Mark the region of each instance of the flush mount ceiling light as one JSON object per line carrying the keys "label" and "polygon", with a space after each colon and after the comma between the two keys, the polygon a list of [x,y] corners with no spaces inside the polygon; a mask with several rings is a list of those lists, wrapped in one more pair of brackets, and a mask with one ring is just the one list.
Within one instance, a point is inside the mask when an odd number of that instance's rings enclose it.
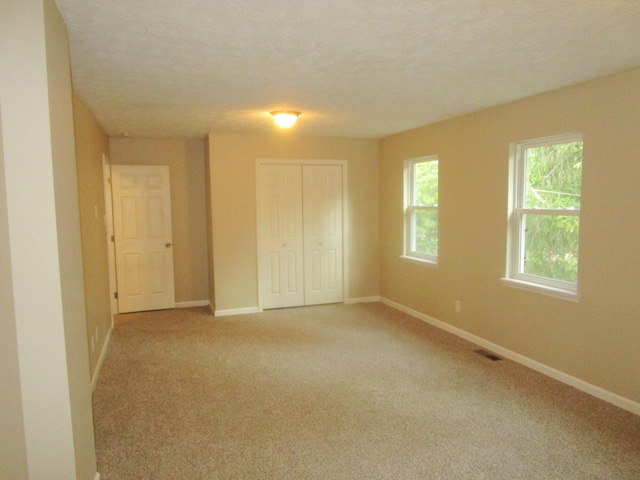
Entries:
{"label": "flush mount ceiling light", "polygon": [[276,125],[281,128],[289,128],[293,126],[296,122],[300,112],[290,111],[274,111],[270,113],[273,117],[273,118]]}

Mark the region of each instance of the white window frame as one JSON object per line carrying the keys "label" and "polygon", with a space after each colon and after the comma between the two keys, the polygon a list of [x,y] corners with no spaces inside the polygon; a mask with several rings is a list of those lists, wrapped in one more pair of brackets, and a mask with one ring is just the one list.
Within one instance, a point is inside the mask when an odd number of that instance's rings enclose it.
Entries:
{"label": "white window frame", "polygon": [[526,185],[525,151],[529,148],[534,147],[576,142],[583,142],[583,136],[580,132],[562,135],[540,138],[510,144],[509,221],[507,248],[507,268],[506,277],[502,279],[505,285],[576,302],[579,302],[578,283],[557,280],[524,273],[524,257],[522,253],[524,246],[524,226],[523,217],[528,214],[543,215],[567,215],[580,216],[580,209],[558,209],[524,208]]}
{"label": "white window frame", "polygon": [[[439,161],[437,154],[405,160],[404,165],[404,226],[403,255],[400,257],[406,260],[429,266],[437,266],[438,262],[438,255],[430,255],[415,251],[414,219],[416,211],[421,210],[438,211],[438,204],[432,205],[414,205],[415,184],[414,173],[414,165],[419,163]],[[439,164],[438,166],[438,185],[439,183]]]}

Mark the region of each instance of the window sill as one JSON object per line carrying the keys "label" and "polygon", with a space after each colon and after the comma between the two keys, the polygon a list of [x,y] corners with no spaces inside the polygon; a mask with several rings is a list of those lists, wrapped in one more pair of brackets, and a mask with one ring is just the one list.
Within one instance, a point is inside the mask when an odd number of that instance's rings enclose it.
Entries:
{"label": "window sill", "polygon": [[557,298],[574,302],[579,302],[579,294],[573,291],[552,287],[510,278],[503,278],[502,280],[504,285],[510,287],[545,295]]}
{"label": "window sill", "polygon": [[437,261],[428,260],[404,255],[400,255],[400,259],[404,261],[404,262],[411,263],[418,265],[420,265],[432,268],[436,268],[439,266],[438,265]]}

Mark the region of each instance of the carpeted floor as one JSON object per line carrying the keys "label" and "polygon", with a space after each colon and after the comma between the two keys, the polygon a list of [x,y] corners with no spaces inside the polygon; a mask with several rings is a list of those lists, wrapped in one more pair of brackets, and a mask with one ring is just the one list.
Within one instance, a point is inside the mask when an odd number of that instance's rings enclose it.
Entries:
{"label": "carpeted floor", "polygon": [[474,352],[474,345],[385,306],[384,304],[332,305],[269,311],[260,314],[214,318],[204,307],[123,315],[113,333],[110,350],[94,393],[94,407],[98,465],[102,480],[186,479],[369,479],[640,479],[640,418],[508,360],[492,361]]}

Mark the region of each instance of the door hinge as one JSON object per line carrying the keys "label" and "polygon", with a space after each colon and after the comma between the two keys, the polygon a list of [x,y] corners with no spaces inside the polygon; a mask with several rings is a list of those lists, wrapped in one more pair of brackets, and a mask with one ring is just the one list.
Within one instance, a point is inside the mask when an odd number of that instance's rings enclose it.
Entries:
{"label": "door hinge", "polygon": [[114,242],[115,242],[115,239],[114,235],[111,235],[111,241]]}
{"label": "door hinge", "polygon": [[108,179],[107,180],[108,184],[112,184],[112,177],[110,176],[106,178]]}
{"label": "door hinge", "polygon": [[118,299],[118,292],[114,292],[114,299]]}

